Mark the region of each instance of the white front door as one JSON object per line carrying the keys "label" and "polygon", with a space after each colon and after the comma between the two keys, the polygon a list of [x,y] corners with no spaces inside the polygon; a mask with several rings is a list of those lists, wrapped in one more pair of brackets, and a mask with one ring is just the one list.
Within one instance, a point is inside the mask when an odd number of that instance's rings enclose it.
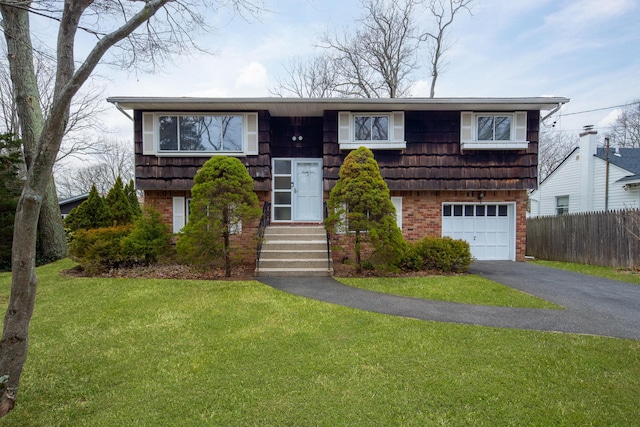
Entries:
{"label": "white front door", "polygon": [[322,218],[322,159],[273,159],[273,216],[272,220],[277,221],[321,222]]}

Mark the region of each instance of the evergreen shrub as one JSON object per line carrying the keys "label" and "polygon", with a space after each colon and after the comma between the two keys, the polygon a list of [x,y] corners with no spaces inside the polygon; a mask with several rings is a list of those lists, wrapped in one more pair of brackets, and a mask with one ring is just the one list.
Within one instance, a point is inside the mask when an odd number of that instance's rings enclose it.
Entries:
{"label": "evergreen shrub", "polygon": [[150,207],[145,207],[143,214],[135,221],[133,229],[129,235],[122,240],[122,245],[123,257],[133,263],[149,265],[158,261],[158,259],[168,254],[171,249],[171,242],[172,234],[168,225],[162,221],[160,213]]}
{"label": "evergreen shrub", "polygon": [[423,260],[422,269],[434,269],[443,272],[466,272],[473,261],[468,242],[448,237],[425,237],[414,244],[415,251]]}
{"label": "evergreen shrub", "polygon": [[75,233],[74,238],[69,247],[69,252],[72,259],[80,264],[88,274],[98,274],[109,270],[110,269],[132,264],[132,260],[125,255],[121,244],[122,240],[131,233],[133,225],[125,225],[86,230],[79,230]]}

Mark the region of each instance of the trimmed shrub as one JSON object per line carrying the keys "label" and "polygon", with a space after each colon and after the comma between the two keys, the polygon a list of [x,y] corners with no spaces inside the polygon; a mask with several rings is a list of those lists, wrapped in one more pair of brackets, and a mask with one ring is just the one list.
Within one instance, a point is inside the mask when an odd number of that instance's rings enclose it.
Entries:
{"label": "trimmed shrub", "polygon": [[[381,175],[378,164],[371,150],[365,147],[360,147],[348,154],[340,168],[338,181],[330,193],[328,204],[329,214],[325,221],[326,230],[331,233],[345,233],[345,239],[352,244],[356,269],[359,273],[365,267],[364,261],[376,268],[395,270],[402,256],[405,246],[401,231],[396,224],[395,209],[391,201],[389,189]],[[370,257],[366,257],[370,250]]]}
{"label": "trimmed shrub", "polygon": [[469,244],[463,240],[456,240],[449,237],[426,237],[415,243],[414,247],[417,255],[421,257],[423,261],[423,269],[434,269],[443,272],[466,272],[473,260],[470,250]]}
{"label": "trimmed shrub", "polygon": [[191,190],[192,198],[190,206],[189,221],[183,229],[177,243],[177,252],[183,262],[199,266],[216,266],[223,260],[226,278],[231,276],[233,253],[236,249],[229,236],[242,231],[242,226],[250,226],[262,214],[257,196],[254,190],[254,183],[244,164],[237,158],[222,156],[213,156],[199,169],[194,178],[194,185]]}
{"label": "trimmed shrub", "polygon": [[122,247],[123,257],[132,263],[149,265],[156,262],[161,257],[168,254],[171,248],[171,242],[172,234],[168,225],[162,221],[160,213],[150,207],[145,207],[143,215],[134,223],[134,228],[130,234],[122,239]]}
{"label": "trimmed shrub", "polygon": [[98,274],[124,265],[131,264],[131,260],[127,259],[122,250],[121,241],[131,233],[132,229],[132,225],[125,225],[86,230],[79,230],[75,233],[74,238],[69,247],[69,252],[72,259],[82,265],[85,271],[90,274]]}
{"label": "trimmed shrub", "polygon": [[415,246],[407,244],[407,249],[402,257],[399,262],[399,268],[404,271],[420,271],[423,267],[424,262],[421,256],[419,255]]}

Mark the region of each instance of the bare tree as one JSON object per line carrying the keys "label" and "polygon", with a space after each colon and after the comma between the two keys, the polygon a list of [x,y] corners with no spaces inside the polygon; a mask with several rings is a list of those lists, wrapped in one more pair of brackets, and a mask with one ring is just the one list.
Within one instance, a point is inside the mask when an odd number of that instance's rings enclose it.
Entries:
{"label": "bare tree", "polygon": [[96,143],[91,157],[85,160],[92,163],[88,166],[70,165],[55,171],[56,187],[60,198],[69,198],[89,192],[93,184],[100,194],[106,194],[114,184],[119,175],[125,184],[134,178],[134,161],[133,144],[129,142],[123,142],[115,140],[101,140]]}
{"label": "bare tree", "polygon": [[555,131],[551,129],[541,129],[539,136],[538,156],[539,180],[544,180],[550,173],[554,171],[578,143],[578,139],[577,135],[559,131]]}
{"label": "bare tree", "polygon": [[[13,409],[27,352],[29,324],[34,309],[37,281],[35,266],[36,232],[41,205],[50,182],[54,163],[64,135],[72,99],[84,84],[108,51],[117,49],[117,61],[132,66],[145,61],[153,66],[157,61],[168,57],[175,52],[186,51],[195,45],[192,37],[200,29],[206,29],[205,19],[199,14],[195,4],[188,1],[150,0],[141,3],[137,1],[87,0],[65,1],[63,6],[46,0],[37,3],[29,0],[0,0],[0,10],[3,20],[2,27],[7,45],[12,86],[15,96],[22,138],[31,139],[34,150],[27,164],[27,174],[16,212],[12,253],[12,273],[11,292],[0,341],[0,416],[4,416]],[[45,120],[40,103],[33,58],[30,25],[30,12],[46,15],[59,24],[59,30],[55,55],[57,65],[52,102]],[[76,38],[79,31],[89,32],[95,36],[96,42],[84,59],[76,64],[74,56]],[[234,7],[252,6],[248,0],[230,1]],[[216,10],[214,4],[198,2],[206,10]]]}
{"label": "bare tree", "polygon": [[305,60],[298,57],[291,59],[285,68],[286,76],[284,79],[277,79],[275,88],[270,90],[272,94],[280,96],[287,94],[303,98],[325,98],[343,95],[342,91],[338,90],[336,83],[339,79],[338,71],[334,59],[328,55],[321,55]]}
{"label": "bare tree", "polygon": [[[320,56],[307,61],[295,60],[285,67],[286,77],[278,81],[272,93],[282,96],[291,95],[302,97],[323,97],[336,96],[376,98],[386,97],[393,98],[407,96],[420,68],[420,57],[425,54],[430,56],[431,87],[430,96],[434,98],[436,82],[442,67],[442,60],[447,48],[446,38],[455,17],[461,11],[470,11],[471,0],[362,0],[363,15],[357,22],[354,29],[349,31],[328,30],[321,36],[319,46],[325,51]],[[427,16],[431,16],[435,25],[433,32],[426,29]],[[426,43],[429,47],[428,52],[423,48]]]}
{"label": "bare tree", "polygon": [[420,36],[420,40],[429,42],[430,48],[429,52],[431,69],[431,77],[430,98],[435,97],[435,88],[442,66],[441,62],[443,56],[448,48],[446,41],[447,32],[459,12],[464,11],[471,13],[470,5],[474,0],[429,0],[427,7],[434,19],[436,26],[436,31],[429,31],[423,32]]}
{"label": "bare tree", "polygon": [[321,46],[330,52],[341,78],[336,87],[343,95],[371,98],[380,98],[384,97],[395,98],[406,95],[408,90],[407,79],[418,69],[418,52],[421,44],[415,22],[415,0],[407,0],[402,2],[383,0],[367,0],[363,3],[364,15],[359,21],[353,33],[326,32],[321,38]]}
{"label": "bare tree", "polygon": [[640,100],[637,100],[624,108],[619,114],[607,135],[611,140],[612,145],[620,147],[636,148],[640,148]]}

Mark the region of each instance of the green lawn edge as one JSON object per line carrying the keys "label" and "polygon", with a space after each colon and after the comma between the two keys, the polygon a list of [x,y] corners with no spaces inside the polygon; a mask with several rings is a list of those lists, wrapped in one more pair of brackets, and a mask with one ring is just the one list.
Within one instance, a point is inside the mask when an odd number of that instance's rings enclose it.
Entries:
{"label": "green lawn edge", "polygon": [[541,260],[528,260],[527,262],[543,266],[555,268],[605,278],[640,285],[640,272],[627,269],[617,268],[565,262]]}
{"label": "green lawn edge", "polygon": [[458,303],[493,306],[525,308],[556,309],[562,309],[562,307],[542,299],[476,275],[466,274],[468,275],[454,275],[448,276],[444,275],[409,277],[361,278],[344,278],[336,277],[335,279],[346,285],[382,293],[418,298]]}

